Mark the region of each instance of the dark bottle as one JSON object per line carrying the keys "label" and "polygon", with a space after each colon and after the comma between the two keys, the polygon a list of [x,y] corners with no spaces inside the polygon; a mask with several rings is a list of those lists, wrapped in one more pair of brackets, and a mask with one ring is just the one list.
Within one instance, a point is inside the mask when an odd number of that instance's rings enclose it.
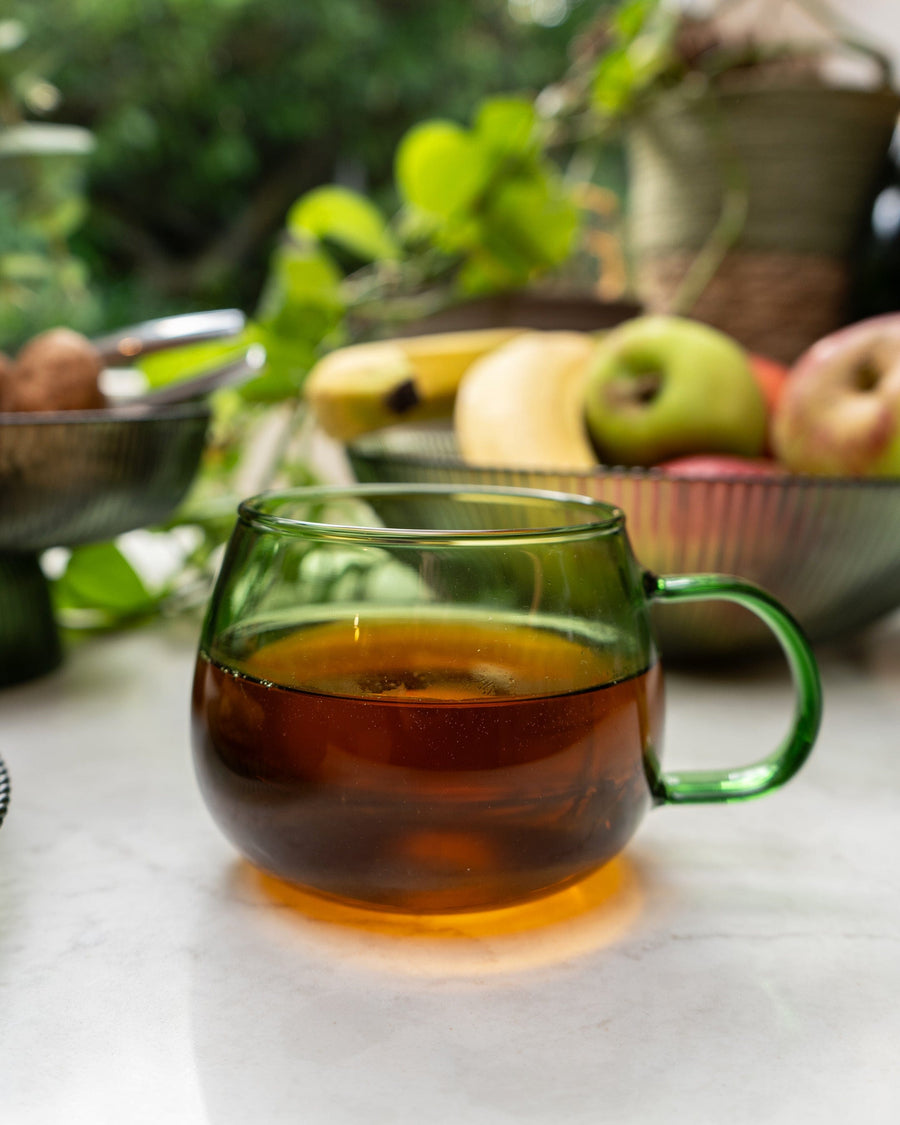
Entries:
{"label": "dark bottle", "polygon": [[900,137],[895,133],[887,158],[856,245],[846,318],[850,322],[876,315],[900,310]]}

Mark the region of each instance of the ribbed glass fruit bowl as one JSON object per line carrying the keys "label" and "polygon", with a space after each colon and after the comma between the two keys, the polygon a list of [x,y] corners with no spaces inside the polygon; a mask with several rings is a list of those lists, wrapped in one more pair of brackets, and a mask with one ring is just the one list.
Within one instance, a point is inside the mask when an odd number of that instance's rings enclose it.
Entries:
{"label": "ribbed glass fruit bowl", "polygon": [[[531,487],[584,494],[617,505],[625,512],[631,541],[641,563],[657,573],[723,572],[739,576],[765,587],[794,614],[815,643],[855,632],[900,606],[900,479],[813,478],[807,476],[688,478],[653,469],[598,469],[592,472],[557,472],[466,466],[460,460],[449,428],[396,428],[361,438],[347,450],[351,468],[360,481],[403,482],[417,481]],[[758,655],[771,647],[765,631],[748,611],[725,602],[706,605],[662,607],[655,620],[661,651],[668,660],[695,661]]]}

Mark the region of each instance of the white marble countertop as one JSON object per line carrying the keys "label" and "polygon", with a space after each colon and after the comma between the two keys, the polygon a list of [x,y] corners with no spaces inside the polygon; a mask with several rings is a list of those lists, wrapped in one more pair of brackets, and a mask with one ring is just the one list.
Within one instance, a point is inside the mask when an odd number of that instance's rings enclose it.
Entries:
{"label": "white marble countertop", "polygon": [[[186,711],[196,631],[183,623],[85,642],[51,677],[0,693],[0,749],[14,782],[10,812],[0,832],[0,1116],[7,1125],[305,1123],[309,1125],[573,1123],[781,1125],[900,1121],[900,629],[891,623],[860,642],[820,651],[827,706],[821,741],[801,774],[776,795],[738,806],[665,808],[651,813],[624,856],[607,874],[535,907],[474,920],[360,927],[351,912],[336,913],[298,895],[277,894],[237,858],[210,821],[194,786]],[[667,763],[742,763],[774,745],[786,726],[791,698],[786,671],[778,664],[709,676],[670,674]]]}

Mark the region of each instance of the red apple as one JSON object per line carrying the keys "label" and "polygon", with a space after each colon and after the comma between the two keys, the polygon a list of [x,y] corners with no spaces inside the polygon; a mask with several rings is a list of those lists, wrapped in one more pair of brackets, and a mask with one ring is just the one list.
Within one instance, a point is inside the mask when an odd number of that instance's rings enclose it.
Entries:
{"label": "red apple", "polygon": [[672,459],[656,466],[666,477],[666,495],[654,524],[652,542],[642,557],[644,564],[658,570],[715,571],[730,566],[736,550],[743,560],[750,555],[755,569],[764,574],[774,546],[760,530],[768,525],[769,515],[778,501],[767,485],[786,477],[786,470],[772,460],[729,455],[701,454]]}
{"label": "red apple", "polygon": [[770,416],[774,415],[781,398],[790,370],[786,365],[764,356],[754,353],[749,353],[748,358],[751,369],[763,393]]}
{"label": "red apple", "polygon": [[711,454],[699,454],[672,459],[655,466],[670,475],[694,479],[714,479],[738,477],[742,479],[765,478],[785,475],[787,470],[775,460],[764,458],[748,458],[735,456]]}
{"label": "red apple", "polygon": [[774,451],[779,460],[794,472],[842,476],[900,476],[900,313],[892,313],[860,321],[819,340],[799,358],[791,370],[773,420],[772,437]]}
{"label": "red apple", "polygon": [[748,353],[748,362],[765,399],[767,416],[767,430],[765,454],[771,455],[773,451],[771,432],[773,420],[791,370],[785,365],[768,357],[753,353]]}

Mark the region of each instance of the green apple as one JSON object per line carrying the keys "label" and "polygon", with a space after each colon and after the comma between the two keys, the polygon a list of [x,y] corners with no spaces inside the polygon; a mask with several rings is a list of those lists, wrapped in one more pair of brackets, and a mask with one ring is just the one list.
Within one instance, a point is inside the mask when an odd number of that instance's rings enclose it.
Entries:
{"label": "green apple", "polygon": [[587,381],[586,421],[600,460],[607,464],[646,466],[677,457],[701,453],[717,453],[756,457],[763,455],[767,434],[767,406],[746,352],[730,337],[697,321],[674,316],[650,315],[635,318],[610,331],[598,344]]}
{"label": "green apple", "polygon": [[773,420],[772,441],[776,456],[794,472],[838,476],[900,476],[900,313],[891,313],[863,320],[822,338],[797,360],[790,372]]}

